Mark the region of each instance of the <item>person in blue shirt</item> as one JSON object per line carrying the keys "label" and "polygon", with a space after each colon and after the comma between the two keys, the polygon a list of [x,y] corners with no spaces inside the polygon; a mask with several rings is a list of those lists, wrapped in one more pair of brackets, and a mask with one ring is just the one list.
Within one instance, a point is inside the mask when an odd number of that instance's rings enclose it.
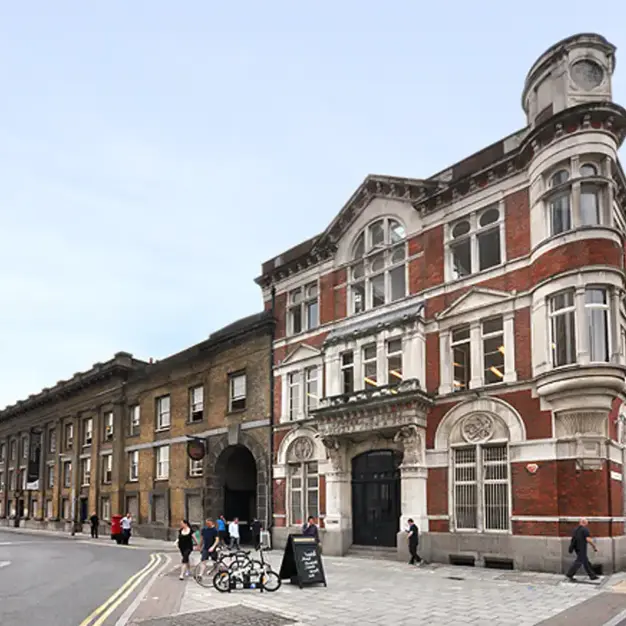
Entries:
{"label": "person in blue shirt", "polygon": [[218,520],[217,525],[218,536],[221,543],[226,544],[227,542],[227,530],[226,521],[223,515],[220,515]]}
{"label": "person in blue shirt", "polygon": [[217,561],[217,547],[219,543],[219,538],[218,531],[212,519],[207,519],[205,525],[201,531],[200,552],[201,550],[201,566],[199,576],[203,575],[206,568],[206,563],[210,557],[213,561]]}

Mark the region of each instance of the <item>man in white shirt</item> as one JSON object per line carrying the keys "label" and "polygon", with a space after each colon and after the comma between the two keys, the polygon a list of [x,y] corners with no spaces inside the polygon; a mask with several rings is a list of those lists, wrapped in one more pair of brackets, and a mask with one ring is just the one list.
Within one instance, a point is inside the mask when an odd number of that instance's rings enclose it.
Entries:
{"label": "man in white shirt", "polygon": [[232,522],[230,522],[228,529],[230,537],[230,548],[240,549],[240,545],[239,543],[240,539],[239,530],[239,523],[238,518],[234,518]]}
{"label": "man in white shirt", "polygon": [[127,513],[126,516],[121,519],[122,539],[122,545],[128,545],[131,534],[132,524],[132,515],[129,513]]}

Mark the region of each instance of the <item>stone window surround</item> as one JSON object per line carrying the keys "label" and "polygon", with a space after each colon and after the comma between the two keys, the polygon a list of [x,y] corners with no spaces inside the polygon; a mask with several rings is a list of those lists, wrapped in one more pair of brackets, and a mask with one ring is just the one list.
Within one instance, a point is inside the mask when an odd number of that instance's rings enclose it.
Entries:
{"label": "stone window surround", "polygon": [[[444,280],[445,284],[462,281],[505,266],[507,262],[505,214],[505,205],[503,196],[496,199],[491,199],[483,203],[471,205],[471,210],[462,215],[458,214],[444,225]],[[466,276],[458,277],[454,275],[451,246],[456,241],[452,237],[452,228],[461,221],[470,221],[470,234],[472,267],[477,269]],[[479,232],[491,230],[498,223],[500,239],[500,264],[480,270],[478,264],[478,240],[477,236]],[[491,208],[497,208],[499,212],[498,221],[485,227],[479,227],[478,220],[481,214]]]}
{"label": "stone window surround", "polygon": [[402,339],[403,380],[416,379],[420,381],[425,381],[425,338],[423,330],[423,326],[420,322],[417,326],[409,329],[398,327],[374,331],[371,335],[359,337],[352,340],[343,341],[328,347],[325,358],[326,396],[330,397],[343,394],[342,383],[342,367],[341,354],[352,350],[354,358],[354,392],[365,390],[363,359],[363,347],[376,342],[377,349],[377,371],[379,386],[387,385],[387,342],[396,339]]}
{"label": "stone window surround", "polygon": [[[609,301],[609,364],[626,364],[626,360],[621,353],[620,324],[616,321],[621,319],[620,298],[622,280],[619,271],[612,268],[592,268],[569,273],[550,280],[537,288],[533,293],[531,315],[532,347],[532,358],[533,376],[562,368],[553,366],[550,350],[549,297],[572,288],[575,292],[575,314],[577,365],[590,365],[585,303],[585,289],[595,287],[607,289]],[[565,364],[564,368],[571,367]]]}
{"label": "stone window surround", "polygon": [[[470,325],[470,342],[471,346],[470,379],[469,389],[475,389],[485,387],[496,387],[500,384],[517,382],[517,375],[515,364],[515,332],[514,323],[515,311],[522,303],[517,303],[514,297],[497,304],[490,303],[484,307],[478,308],[468,312],[439,321],[440,373],[440,386],[438,392],[439,396],[453,393],[454,389],[453,382],[454,374],[452,364],[452,329],[464,325]],[[503,320],[505,359],[505,374],[501,383],[485,385],[483,378],[483,356],[482,321],[491,318],[500,316]]]}
{"label": "stone window surround", "polygon": [[[320,277],[316,275],[315,277],[290,287],[286,293],[285,316],[285,328],[287,336],[294,337],[306,332],[315,331],[320,325]],[[307,308],[307,304],[315,301],[317,304],[317,318],[314,325],[309,327],[308,323]],[[291,311],[298,306],[301,311],[301,329],[298,333],[294,332]],[[291,294],[297,290],[301,290],[302,296],[298,304],[291,304]],[[308,288],[314,286],[316,290],[315,297],[308,297],[307,292]]]}
{"label": "stone window surround", "polygon": [[275,369],[275,376],[281,380],[281,413],[280,422],[284,423],[293,422],[303,419],[307,419],[308,417],[304,408],[304,395],[302,392],[302,382],[301,380],[300,410],[294,419],[290,419],[289,414],[289,375],[300,371],[304,376],[304,370],[311,367],[318,367],[318,388],[320,392],[320,398],[322,397],[324,388],[324,364],[323,355],[321,352],[296,361],[292,361]]}
{"label": "stone window surround", "polygon": [[[612,161],[610,157],[597,153],[585,153],[572,155],[551,165],[543,174],[539,199],[543,207],[543,239],[560,236],[566,233],[579,228],[592,228],[596,226],[611,226],[613,222],[613,183],[611,173]],[[581,197],[581,185],[585,182],[596,185],[599,189],[599,198],[600,224],[594,225],[581,225],[580,201]],[[550,221],[550,198],[564,191],[569,191],[570,209],[570,228],[565,231],[552,235]],[[560,170],[566,170],[569,176],[568,180],[554,188],[550,186],[551,177]],[[597,176],[583,177],[579,174],[581,167],[588,164],[596,167],[598,171]]]}
{"label": "stone window surround", "polygon": [[[381,311],[387,306],[405,300],[409,293],[409,255],[408,244],[409,238],[405,221],[395,214],[383,214],[374,217],[351,238],[349,247],[350,253],[350,258],[346,266],[347,285],[346,310],[347,317],[351,317],[371,311]],[[357,280],[352,280],[352,267],[360,263],[367,263],[367,260],[377,253],[381,252],[385,253],[404,245],[404,260],[395,264],[385,262],[383,270],[372,273],[365,270],[363,276]],[[384,232],[387,237],[389,230],[388,225],[389,221],[395,221],[401,225],[405,233],[404,239],[393,244],[386,242],[378,249],[368,249],[369,230],[372,225],[381,220],[385,221]],[[404,265],[405,273],[405,293],[403,297],[392,301],[390,297],[391,293],[390,280],[387,275],[391,269]],[[371,289],[369,285],[372,275],[378,275],[385,274],[385,303],[377,307],[371,307]],[[355,312],[355,300],[352,285],[361,282],[365,285],[365,300],[362,311]],[[357,259],[353,258],[354,249],[357,241],[362,234],[364,236],[365,246],[365,251],[363,256]]]}

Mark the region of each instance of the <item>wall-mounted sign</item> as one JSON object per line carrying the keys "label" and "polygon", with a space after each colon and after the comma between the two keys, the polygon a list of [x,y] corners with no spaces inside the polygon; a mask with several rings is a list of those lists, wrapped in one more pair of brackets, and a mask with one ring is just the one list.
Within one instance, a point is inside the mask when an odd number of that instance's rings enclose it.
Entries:
{"label": "wall-mounted sign", "polygon": [[189,458],[195,461],[200,461],[205,458],[206,452],[206,445],[204,439],[195,438],[188,441],[187,448],[187,453]]}
{"label": "wall-mounted sign", "polygon": [[611,479],[618,481],[622,481],[623,478],[621,473],[613,471],[610,472]]}
{"label": "wall-mounted sign", "polygon": [[532,475],[536,474],[536,471],[537,473],[539,467],[538,464],[534,463],[530,463],[526,465],[526,470]]}

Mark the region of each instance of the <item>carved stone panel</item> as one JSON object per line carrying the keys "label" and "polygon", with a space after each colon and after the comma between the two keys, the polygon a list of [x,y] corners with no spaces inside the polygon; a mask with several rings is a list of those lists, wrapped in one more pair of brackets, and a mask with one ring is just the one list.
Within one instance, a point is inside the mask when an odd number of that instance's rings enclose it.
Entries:
{"label": "carved stone panel", "polygon": [[294,462],[304,462],[310,460],[314,454],[314,445],[312,440],[308,437],[300,436],[294,440],[289,449],[289,461]]}
{"label": "carved stone panel", "polygon": [[492,417],[487,414],[475,413],[464,418],[461,424],[461,435],[465,441],[476,444],[485,442],[492,438],[494,433],[494,422]]}
{"label": "carved stone panel", "polygon": [[607,432],[608,413],[593,411],[582,411],[578,412],[557,413],[555,422],[557,438],[565,438],[574,437],[582,435],[593,435],[606,436]]}

